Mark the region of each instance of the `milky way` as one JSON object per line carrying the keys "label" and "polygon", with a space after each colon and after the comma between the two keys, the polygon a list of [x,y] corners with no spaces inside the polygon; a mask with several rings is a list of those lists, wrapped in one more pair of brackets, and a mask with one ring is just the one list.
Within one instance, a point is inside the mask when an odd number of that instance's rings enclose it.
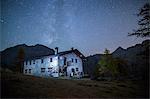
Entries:
{"label": "milky way", "polygon": [[47,46],[51,48],[58,46],[60,51],[69,49],[73,47],[77,48],[86,55],[94,54],[103,52],[106,47],[112,51],[113,51],[119,46],[126,48],[142,41],[143,40],[138,38],[132,37],[128,37],[127,34],[137,27],[137,20],[136,13],[138,13],[138,9],[144,5],[147,0],[1,0],[1,15],[0,19],[1,25],[1,50],[15,45],[24,43],[28,45],[42,44]]}

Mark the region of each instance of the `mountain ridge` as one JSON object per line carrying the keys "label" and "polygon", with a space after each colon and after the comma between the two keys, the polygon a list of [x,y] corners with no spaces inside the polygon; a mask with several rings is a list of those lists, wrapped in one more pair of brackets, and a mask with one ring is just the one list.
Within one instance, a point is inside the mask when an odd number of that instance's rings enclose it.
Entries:
{"label": "mountain ridge", "polygon": [[[127,68],[129,75],[133,75],[137,77],[143,76],[148,74],[145,74],[149,72],[149,66],[148,68],[149,63],[149,59],[150,45],[150,40],[144,40],[143,42],[139,44],[135,44],[134,46],[129,47],[125,49],[121,48],[123,47],[118,47],[115,51],[111,53],[113,57],[119,58],[125,60],[127,62],[127,66],[124,68]],[[92,71],[93,71],[96,65],[100,60],[103,54],[94,54],[96,55],[89,56],[88,55],[87,60],[84,64],[85,73],[90,74],[88,75],[92,75]]]}
{"label": "mountain ridge", "polygon": [[[127,61],[128,62],[128,66],[125,67],[128,68],[128,72],[131,72],[131,74],[137,73],[137,75],[141,75],[145,68],[146,70],[148,63],[149,65],[148,59],[149,61],[149,56],[150,40],[144,40],[143,42],[139,44],[135,44],[134,46],[129,47],[125,49],[119,46],[115,51],[111,53],[113,57],[117,57]],[[9,67],[14,64],[15,60],[16,59],[19,48],[23,48],[25,51],[25,59],[34,58],[32,57],[48,55],[52,55],[56,52],[54,50],[44,45],[40,44],[33,45],[29,46],[25,44],[20,44],[13,47],[7,48],[4,50],[0,52],[1,58],[1,62],[3,67]],[[92,75],[92,71],[93,71],[96,65],[100,60],[103,55],[104,54],[95,54],[93,55],[87,56],[86,59],[88,61],[83,61],[84,74],[85,73],[91,75]],[[142,69],[143,71],[141,71]],[[8,66],[5,66],[6,65]]]}
{"label": "mountain ridge", "polygon": [[[25,60],[31,58],[38,56],[49,55],[47,54],[52,55],[56,52],[54,50],[46,46],[39,44],[29,46],[25,44],[20,44],[18,45],[17,45],[13,47],[7,48],[4,50],[0,52],[1,58],[1,63],[2,67],[9,67],[13,65],[14,67],[16,59],[20,48],[21,48],[23,49],[25,53],[25,57],[24,58]],[[6,65],[8,66],[5,66]]]}

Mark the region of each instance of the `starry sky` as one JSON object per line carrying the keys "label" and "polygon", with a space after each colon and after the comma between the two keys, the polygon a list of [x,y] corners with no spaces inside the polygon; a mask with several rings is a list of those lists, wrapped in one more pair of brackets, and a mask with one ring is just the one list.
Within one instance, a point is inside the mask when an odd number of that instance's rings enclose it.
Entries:
{"label": "starry sky", "polygon": [[10,47],[14,46],[18,44],[25,44],[29,45],[42,44],[47,46],[51,48],[59,47],[59,51],[63,51],[68,50],[72,47],[76,48],[80,51],[86,56],[99,53],[103,53],[104,49],[107,48],[112,52],[120,46],[126,48],[134,45],[137,43],[141,43],[144,39],[133,37],[127,37],[128,33],[137,28],[137,22],[138,18],[136,15],[138,11],[148,0],[1,0],[0,15],[0,32],[1,42],[0,51]]}

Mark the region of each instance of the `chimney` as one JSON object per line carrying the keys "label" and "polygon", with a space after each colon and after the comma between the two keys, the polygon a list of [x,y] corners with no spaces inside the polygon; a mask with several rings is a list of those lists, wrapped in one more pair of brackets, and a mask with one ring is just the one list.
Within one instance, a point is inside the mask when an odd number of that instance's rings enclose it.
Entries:
{"label": "chimney", "polygon": [[58,47],[55,47],[55,54],[58,54]]}
{"label": "chimney", "polygon": [[73,52],[74,48],[74,47],[72,47],[71,49]]}

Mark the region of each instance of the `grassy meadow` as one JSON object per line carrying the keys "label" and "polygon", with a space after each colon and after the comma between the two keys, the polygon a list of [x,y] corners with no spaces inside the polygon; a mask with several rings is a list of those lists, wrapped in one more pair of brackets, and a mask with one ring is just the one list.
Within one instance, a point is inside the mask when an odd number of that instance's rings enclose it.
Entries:
{"label": "grassy meadow", "polygon": [[30,76],[25,75],[17,73],[9,72],[3,72],[5,71],[1,72],[1,97],[4,98],[23,98],[21,97],[29,98],[33,97],[42,98],[113,98],[111,97],[119,98],[123,98],[121,97],[128,98],[141,98],[148,97],[148,89],[149,87],[142,81],[133,81],[129,80],[119,81],[95,81],[88,79],[86,79],[84,78],[80,80],[74,79],[66,80],[68,79],[49,78],[45,78]]}

